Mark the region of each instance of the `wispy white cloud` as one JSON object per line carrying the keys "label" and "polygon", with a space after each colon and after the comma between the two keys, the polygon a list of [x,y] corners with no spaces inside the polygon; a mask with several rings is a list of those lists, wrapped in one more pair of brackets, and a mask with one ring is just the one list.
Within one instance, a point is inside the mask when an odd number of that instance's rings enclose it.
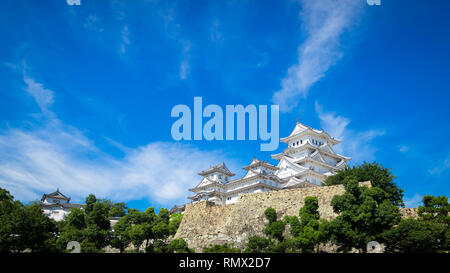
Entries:
{"label": "wispy white cloud", "polygon": [[224,39],[221,29],[220,31],[221,25],[221,24],[219,20],[217,19],[215,19],[210,30],[210,40],[213,42],[220,42],[224,40]]}
{"label": "wispy white cloud", "polygon": [[187,78],[190,73],[190,68],[189,57],[190,59],[191,42],[189,41],[183,41],[182,60],[180,66],[180,79],[185,80],[183,79],[187,79]]}
{"label": "wispy white cloud", "polygon": [[76,5],[81,5],[81,0],[66,0],[66,3],[71,6]]}
{"label": "wispy white cloud", "polygon": [[190,72],[190,66],[188,61],[183,59],[180,65],[180,79],[187,79],[188,76]]}
{"label": "wispy white cloud", "polygon": [[324,129],[327,132],[332,136],[343,141],[334,147],[335,151],[346,156],[352,156],[352,163],[360,163],[363,161],[371,161],[375,159],[375,153],[377,149],[372,142],[375,138],[384,135],[384,130],[371,130],[359,132],[353,130],[349,128],[350,120],[333,112],[326,112],[320,104],[316,102],[315,105],[315,109],[319,117],[321,125]]}
{"label": "wispy white cloud", "polygon": [[83,26],[84,26],[84,28],[100,33],[104,32],[104,28],[98,25],[100,24],[99,19],[96,15],[92,14],[89,14],[87,18]]}
{"label": "wispy white cloud", "polygon": [[119,49],[121,54],[125,54],[129,45],[130,45],[130,33],[129,29],[127,25],[125,25],[122,27],[121,34],[121,40],[120,47]]}
{"label": "wispy white cloud", "polygon": [[273,102],[280,105],[280,110],[286,112],[291,110],[298,105],[298,99],[305,98],[311,86],[323,77],[330,67],[336,63],[343,55],[340,45],[342,35],[351,25],[360,12],[361,8],[364,4],[363,1],[347,0],[338,1],[332,0],[301,0],[302,8],[300,15],[302,22],[303,29],[307,33],[307,37],[304,41],[298,48],[298,58],[297,63],[288,68],[287,74],[281,81],[281,89],[274,93],[272,98]]}
{"label": "wispy white cloud", "polygon": [[[202,151],[195,147],[174,142],[155,142],[134,148],[130,148],[120,145],[125,155],[120,158],[114,157],[98,148],[93,141],[88,138],[78,129],[63,123],[53,113],[53,119],[31,129],[9,128],[0,130],[0,187],[8,189],[15,197],[23,201],[33,200],[40,197],[42,193],[54,190],[58,187],[76,200],[80,200],[88,194],[93,193],[100,197],[104,197],[125,201],[145,198],[161,204],[171,204],[186,201],[187,189],[196,185],[200,181],[197,172],[207,168],[212,164],[227,161],[222,151]],[[31,93],[43,111],[48,111],[53,101],[54,93],[32,78],[26,77],[27,92]],[[231,168],[237,168],[238,164],[228,162]]]}
{"label": "wispy white cloud", "polygon": [[42,84],[35,81],[34,79],[24,75],[24,79],[23,79],[26,85],[26,89],[25,87],[26,92],[34,98],[40,109],[44,114],[49,112],[49,107],[53,104],[54,100],[54,95],[52,91],[44,88]]}
{"label": "wispy white cloud", "polygon": [[399,151],[402,153],[405,153],[409,151],[410,147],[405,145],[403,145],[399,147]]}
{"label": "wispy white cloud", "polygon": [[450,157],[448,157],[441,163],[436,166],[433,167],[428,170],[429,174],[434,176],[438,176],[442,173],[450,169]]}
{"label": "wispy white cloud", "polygon": [[413,197],[408,197],[404,198],[405,207],[410,208],[414,208],[419,206],[422,205],[422,201],[423,197],[422,195],[416,193]]}

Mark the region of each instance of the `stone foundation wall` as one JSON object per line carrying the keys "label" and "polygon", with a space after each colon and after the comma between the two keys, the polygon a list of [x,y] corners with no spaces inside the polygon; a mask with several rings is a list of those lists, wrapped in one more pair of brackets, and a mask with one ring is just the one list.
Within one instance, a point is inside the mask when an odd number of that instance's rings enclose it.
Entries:
{"label": "stone foundation wall", "polygon": [[[303,205],[305,197],[314,196],[318,197],[319,207],[319,212],[322,219],[332,220],[337,216],[334,212],[330,204],[334,195],[342,195],[345,191],[343,185],[337,185],[333,186],[312,187],[292,189],[240,195],[236,203],[227,205],[216,205],[210,202],[205,201],[196,203],[187,204],[183,218],[179,228],[174,238],[182,238],[186,240],[190,248],[194,248],[197,252],[201,252],[202,248],[217,244],[230,243],[239,248],[244,248],[247,243],[249,237],[255,235],[263,236],[262,231],[266,222],[264,212],[268,207],[272,207],[277,211],[278,219],[282,219],[286,215],[293,215],[298,216],[299,210]],[[403,209],[402,214],[409,217],[416,215],[415,209]],[[361,186],[371,186],[370,182],[360,182]]]}

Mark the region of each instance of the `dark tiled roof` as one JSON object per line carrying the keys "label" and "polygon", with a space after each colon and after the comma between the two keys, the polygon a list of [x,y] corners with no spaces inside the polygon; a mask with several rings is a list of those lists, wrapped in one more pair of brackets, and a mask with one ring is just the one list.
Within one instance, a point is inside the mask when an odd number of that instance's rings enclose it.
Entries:
{"label": "dark tiled roof", "polygon": [[172,214],[182,212],[185,210],[185,205],[176,205],[171,209],[170,209],[169,213]]}
{"label": "dark tiled roof", "polygon": [[232,173],[226,166],[224,162],[223,163],[213,166],[204,171],[200,172],[199,175],[203,176],[216,172],[220,172],[229,176],[233,176],[236,175]]}
{"label": "dark tiled roof", "polygon": [[65,208],[84,208],[84,206],[83,204],[69,203],[62,203],[58,204],[54,203],[56,204],[41,204],[41,207],[46,208],[58,207]]}
{"label": "dark tiled roof", "polygon": [[277,170],[278,168],[265,161],[260,160],[254,157],[251,163],[247,166],[243,167],[244,170],[248,170],[258,166],[262,166],[273,170]]}
{"label": "dark tiled roof", "polygon": [[48,194],[44,194],[42,198],[41,197],[41,201],[44,201],[47,197],[55,199],[65,200],[69,201],[71,199],[60,192],[58,188],[55,192]]}

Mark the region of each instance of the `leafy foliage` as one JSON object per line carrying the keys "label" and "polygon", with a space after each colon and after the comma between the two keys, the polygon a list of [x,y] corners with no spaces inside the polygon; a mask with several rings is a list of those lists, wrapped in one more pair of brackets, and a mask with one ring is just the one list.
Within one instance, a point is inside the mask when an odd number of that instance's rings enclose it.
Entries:
{"label": "leafy foliage", "polygon": [[320,243],[321,239],[321,234],[319,221],[320,215],[318,211],[318,201],[317,197],[306,197],[304,206],[300,209],[299,213],[300,217],[299,227],[294,226],[294,230],[291,234],[298,234],[291,240],[291,246],[295,249],[299,249],[301,252],[306,253],[314,252],[316,246]]}
{"label": "leafy foliage", "polygon": [[376,162],[370,163],[365,162],[361,165],[354,166],[351,168],[347,168],[340,170],[334,175],[327,178],[323,183],[323,185],[328,186],[332,185],[343,184],[351,177],[361,182],[364,181],[370,181],[373,187],[376,187],[381,189],[386,193],[386,197],[396,206],[403,206],[403,190],[396,186],[394,182],[395,177],[389,168],[385,168]]}
{"label": "leafy foliage", "polygon": [[350,176],[345,178],[344,183],[346,192],[342,195],[333,197],[331,204],[335,213],[339,214],[335,220],[325,224],[326,237],[339,246],[339,250],[346,252],[354,248],[360,249],[362,252],[366,251],[366,244],[370,241],[378,240],[382,241],[381,234],[385,231],[390,229],[400,221],[401,216],[397,207],[393,205],[388,195],[385,191],[377,187],[368,188],[359,186],[356,177]]}
{"label": "leafy foliage", "polygon": [[187,243],[184,239],[181,238],[177,239],[171,240],[167,247],[167,252],[170,253],[193,253],[194,251],[192,249],[188,248],[188,244]]}
{"label": "leafy foliage", "polygon": [[91,194],[87,196],[85,200],[85,211],[88,215],[93,209],[93,205],[97,202],[97,199],[95,195],[93,194]]}
{"label": "leafy foliage", "polygon": [[[430,221],[422,221],[414,219],[405,219],[400,222],[398,226],[390,230],[386,231],[383,235],[386,242],[386,251],[391,252],[413,253],[428,252],[437,252],[445,249],[442,243],[446,241],[445,236],[446,227],[442,224]],[[446,249],[448,252],[448,244]]]}
{"label": "leafy foliage", "polygon": [[271,238],[277,239],[279,242],[283,241],[283,233],[285,229],[285,222],[283,221],[277,221],[277,216],[276,212],[272,207],[271,209],[270,207],[265,210],[265,214],[268,221],[269,221],[263,231],[264,235],[265,234]]}
{"label": "leafy foliage", "polygon": [[55,222],[44,215],[40,206],[34,203],[28,206],[24,206],[20,201],[15,201],[12,195],[7,191],[0,188],[0,252],[20,252],[27,249],[33,252],[54,252],[58,250],[56,246],[55,234],[57,230]]}
{"label": "leafy foliage", "polygon": [[422,220],[427,221],[427,220],[434,221],[445,224],[448,226],[450,225],[450,205],[448,202],[448,197],[444,196],[440,196],[436,197],[428,195],[423,197],[423,204],[425,205],[419,207],[418,210],[419,216]]}
{"label": "leafy foliage", "polygon": [[264,213],[266,217],[269,222],[269,224],[276,222],[277,218],[277,215],[275,209],[274,209],[270,207],[266,209]]}
{"label": "leafy foliage", "polygon": [[119,250],[121,254],[130,243],[131,242],[130,231],[132,226],[131,223],[130,218],[128,215],[124,215],[126,216],[121,217],[118,221],[114,226],[114,231],[111,238],[110,243],[112,247],[119,249]]}
{"label": "leafy foliage", "polygon": [[271,240],[263,237],[257,236],[250,236],[246,248],[244,252],[249,253],[259,253],[270,252],[274,244]]}
{"label": "leafy foliage", "polygon": [[386,250],[390,252],[415,253],[420,252],[441,252],[450,250],[450,226],[449,228],[450,220],[449,212],[450,208],[447,197],[443,196],[433,197],[435,196],[424,196],[423,201],[424,205],[418,207],[419,219],[403,219],[398,226],[384,232],[383,236],[386,242]]}
{"label": "leafy foliage", "polygon": [[[169,244],[165,243],[168,237],[175,234],[182,219],[182,214],[170,215],[168,210],[162,207],[157,216],[152,206],[144,212],[134,209],[128,209],[125,203],[114,203],[109,200],[96,198],[92,193],[85,198],[85,209],[73,208],[63,221],[56,222],[43,214],[40,204],[35,202],[25,206],[20,201],[15,201],[8,191],[0,188],[0,252],[21,252],[25,250],[36,252],[57,252],[72,251],[65,248],[70,241],[76,241],[80,243],[81,251],[85,253],[92,253],[103,252],[104,247],[108,245],[117,248],[122,252],[132,243],[136,246],[135,253],[145,241],[145,248],[153,252],[192,252],[183,239],[172,240]],[[109,217],[121,217],[112,230]]]}
{"label": "leafy foliage", "polygon": [[108,218],[109,210],[108,204],[103,200],[99,200],[91,193],[86,199],[86,205],[84,210],[75,208],[71,210],[71,212],[60,225],[60,235],[57,240],[58,245],[63,251],[68,242],[73,241],[80,242],[81,250],[84,253],[90,253],[103,252],[103,248],[109,244],[111,239],[110,222]]}
{"label": "leafy foliage", "polygon": [[169,223],[168,228],[169,226],[169,235],[175,235],[182,220],[183,214],[181,213],[177,213],[170,215]]}

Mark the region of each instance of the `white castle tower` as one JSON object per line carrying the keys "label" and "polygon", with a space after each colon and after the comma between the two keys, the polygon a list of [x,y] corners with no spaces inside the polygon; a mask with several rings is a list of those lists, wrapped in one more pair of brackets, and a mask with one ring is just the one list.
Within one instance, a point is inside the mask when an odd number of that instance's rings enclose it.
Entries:
{"label": "white castle tower", "polygon": [[348,162],[351,158],[340,155],[334,152],[333,146],[340,143],[340,140],[330,137],[327,133],[322,130],[317,130],[312,128],[297,121],[295,128],[289,136],[279,140],[289,145],[282,153],[272,155],[272,158],[279,160],[277,167],[278,169],[275,174],[284,181],[283,188],[290,188],[298,186],[303,183],[307,183],[320,186],[327,176],[334,174],[338,170],[346,167]]}
{"label": "white castle tower", "polygon": [[189,190],[195,193],[193,194],[195,195],[187,197],[195,202],[207,200],[219,204],[228,204],[236,202],[239,194],[270,191],[279,189],[282,182],[274,173],[277,169],[276,167],[266,162],[254,158],[250,164],[242,168],[248,172],[242,177],[237,179],[231,180],[229,178],[235,175],[230,172],[224,163],[219,164],[199,173],[203,178],[199,185]]}
{"label": "white castle tower", "polygon": [[224,188],[227,183],[231,177],[235,175],[226,167],[225,163],[218,164],[220,165],[213,166],[206,170],[199,173],[198,174],[203,177],[202,181],[194,188],[188,190],[194,192],[194,196],[189,196],[188,198],[194,201],[201,201],[206,200],[220,204],[223,203],[224,196],[225,190]]}
{"label": "white castle tower", "polygon": [[346,163],[350,158],[338,154],[333,151],[332,147],[342,141],[331,137],[322,130],[317,130],[298,122],[289,137],[279,139],[289,146],[281,153],[272,155],[273,158],[279,161],[276,167],[266,162],[253,158],[252,162],[247,166],[242,168],[248,172],[243,177],[232,180],[229,179],[235,175],[226,167],[225,162],[198,173],[203,177],[202,181],[194,188],[190,189],[195,195],[187,197],[194,202],[207,200],[219,204],[228,204],[236,202],[239,194],[262,192],[300,187],[320,186],[327,176],[332,175],[338,170],[347,167]]}

